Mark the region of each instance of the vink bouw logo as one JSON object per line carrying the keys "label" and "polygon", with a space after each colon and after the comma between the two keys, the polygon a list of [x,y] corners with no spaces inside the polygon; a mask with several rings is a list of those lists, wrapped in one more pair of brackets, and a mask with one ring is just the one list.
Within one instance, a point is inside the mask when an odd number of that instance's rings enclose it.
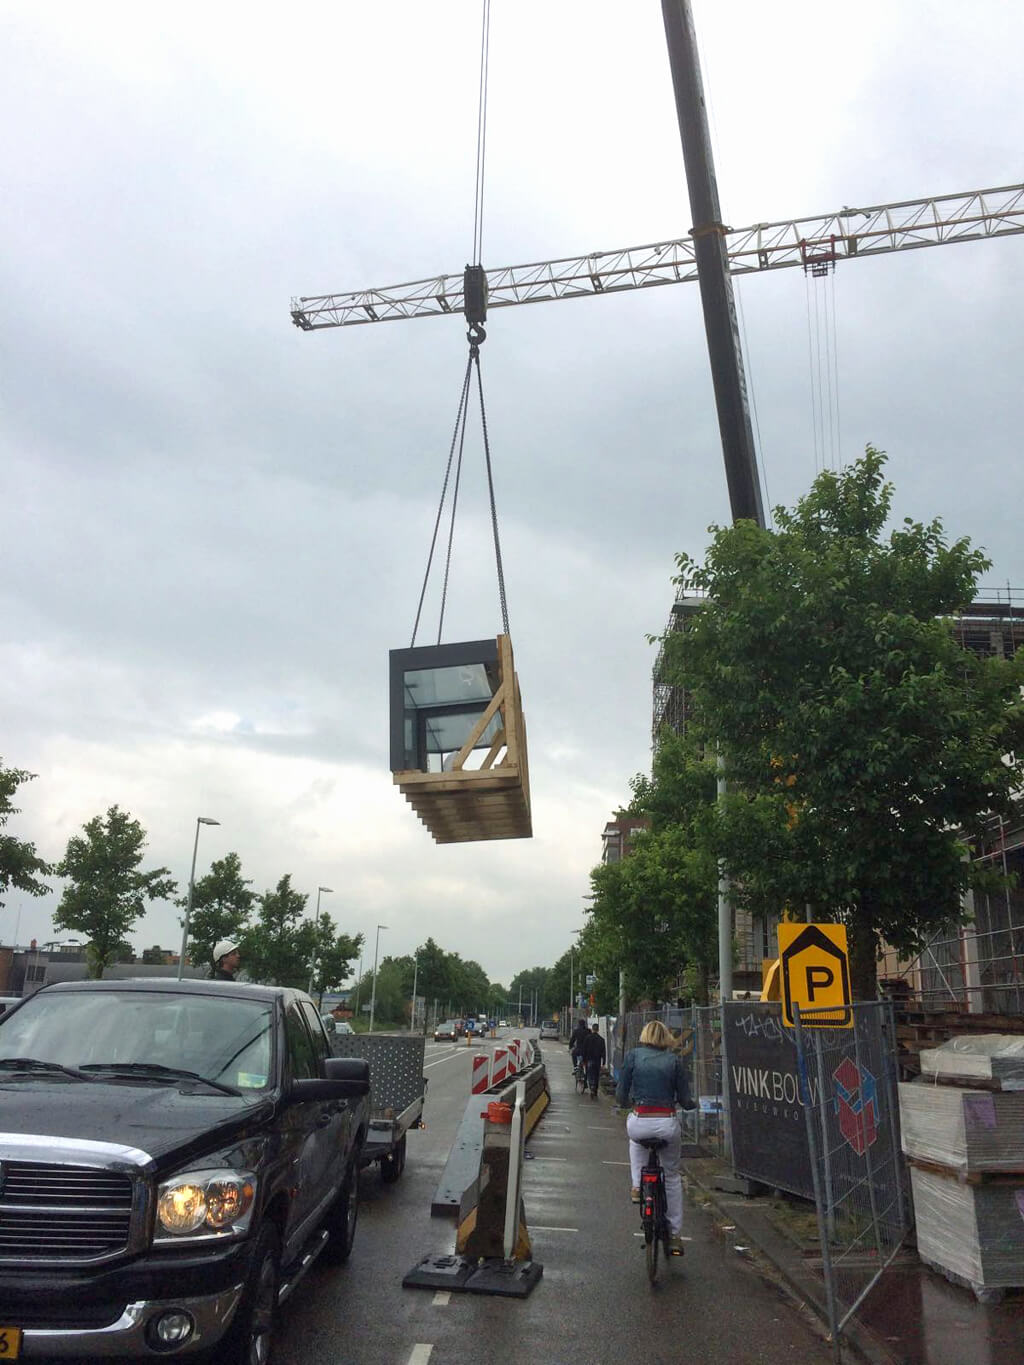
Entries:
{"label": "vink bouw logo", "polygon": [[876,1080],[866,1068],[859,1068],[851,1058],[845,1058],[833,1073],[834,1093],[834,1105],[843,1137],[858,1155],[862,1156],[867,1148],[877,1141],[879,1119]]}

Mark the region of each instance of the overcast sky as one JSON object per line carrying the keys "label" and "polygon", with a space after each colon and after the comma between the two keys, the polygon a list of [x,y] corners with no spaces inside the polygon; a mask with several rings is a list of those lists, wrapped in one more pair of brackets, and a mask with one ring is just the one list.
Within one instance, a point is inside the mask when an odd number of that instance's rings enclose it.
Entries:
{"label": "overcast sky", "polygon": [[[3,567],[0,577],[0,756],[37,774],[8,829],[56,860],[80,825],[116,802],[149,831],[148,865],[165,865],[186,885],[197,815],[221,821],[200,835],[198,873],[232,849],[260,892],[287,872],[350,932],[381,933],[381,952],[408,953],[429,934],[505,983],[521,968],[554,962],[579,926],[604,823],[649,759],[651,646],[669,613],[676,551],[699,555],[729,513],[696,285],[493,312],[482,354],[512,635],[529,729],[534,839],[436,847],[393,786],[388,768],[387,650],[408,644],[466,358],[464,325],[455,317],[302,334],[289,321],[291,296],[380,286],[463,269],[472,245],[480,2],[156,5],[0,2],[3,215],[0,221]],[[695,2],[725,222],[738,226],[1014,183],[1022,178],[1024,7],[1005,0],[906,0],[846,5]],[[740,293],[769,503],[793,505],[830,453],[816,448],[808,321],[834,305],[840,459],[852,461],[869,441],[889,451],[898,516],[938,517],[993,558],[984,588],[1024,590],[1019,463],[1024,236],[841,264],[833,281],[808,283],[797,269],[741,282]],[[656,0],[497,0],[493,7],[483,262],[488,268],[681,237],[691,227],[661,17]],[[501,629],[479,443],[471,442],[444,639],[480,639]],[[8,897],[0,940],[51,939],[51,898]],[[178,942],[177,911],[159,904],[139,924],[136,945]]]}

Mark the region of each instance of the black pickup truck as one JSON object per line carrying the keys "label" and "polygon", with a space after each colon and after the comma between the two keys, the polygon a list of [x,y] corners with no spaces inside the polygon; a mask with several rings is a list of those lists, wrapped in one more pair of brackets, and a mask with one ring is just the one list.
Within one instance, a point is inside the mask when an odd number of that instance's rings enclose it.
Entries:
{"label": "black pickup truck", "polygon": [[358,1206],[358,1175],[368,1123],[369,1067],[361,1059],[333,1057],[315,1006],[301,991],[224,982],[152,980],[67,983],[43,989],[0,1018],[0,1362],[21,1358],[203,1356],[230,1365],[269,1361],[274,1312],[321,1251],[343,1261],[352,1249]]}

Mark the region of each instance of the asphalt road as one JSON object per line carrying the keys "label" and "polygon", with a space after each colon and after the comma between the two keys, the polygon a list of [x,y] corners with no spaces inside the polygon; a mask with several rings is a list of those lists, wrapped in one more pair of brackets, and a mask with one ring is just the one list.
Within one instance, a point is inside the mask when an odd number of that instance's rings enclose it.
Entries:
{"label": "asphalt road", "polygon": [[526,1301],[401,1288],[402,1276],[424,1256],[454,1251],[454,1223],[430,1216],[430,1205],[469,1093],[470,1058],[482,1045],[428,1044],[425,1065],[429,1083],[425,1130],[409,1132],[406,1170],[397,1185],[384,1185],[375,1166],[364,1173],[359,1225],[351,1261],[339,1270],[318,1263],[282,1310],[275,1350],[276,1365],[508,1365],[633,1365],[831,1365],[831,1352],[816,1329],[757,1269],[744,1250],[687,1196],[684,1235],[689,1239],[685,1258],[669,1262],[653,1289],[647,1282],[635,1208],[630,1204],[623,1117],[613,1113],[609,1098],[578,1097],[572,1088],[567,1051],[563,1045],[545,1044],[553,1102],[529,1143],[523,1192],[535,1259],[544,1265],[543,1278]]}

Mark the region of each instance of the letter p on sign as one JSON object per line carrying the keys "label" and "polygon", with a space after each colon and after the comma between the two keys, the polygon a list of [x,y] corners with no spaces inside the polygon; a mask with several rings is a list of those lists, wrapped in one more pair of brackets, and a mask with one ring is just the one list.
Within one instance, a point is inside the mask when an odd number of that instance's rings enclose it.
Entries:
{"label": "letter p on sign", "polygon": [[[806,1027],[846,1028],[853,1026],[851,990],[845,926],[833,924],[803,924],[783,923],[778,926],[783,1013],[786,1026],[794,1027],[794,1006],[800,1006],[802,1025]],[[828,1011],[808,1014],[804,1011]]]}

